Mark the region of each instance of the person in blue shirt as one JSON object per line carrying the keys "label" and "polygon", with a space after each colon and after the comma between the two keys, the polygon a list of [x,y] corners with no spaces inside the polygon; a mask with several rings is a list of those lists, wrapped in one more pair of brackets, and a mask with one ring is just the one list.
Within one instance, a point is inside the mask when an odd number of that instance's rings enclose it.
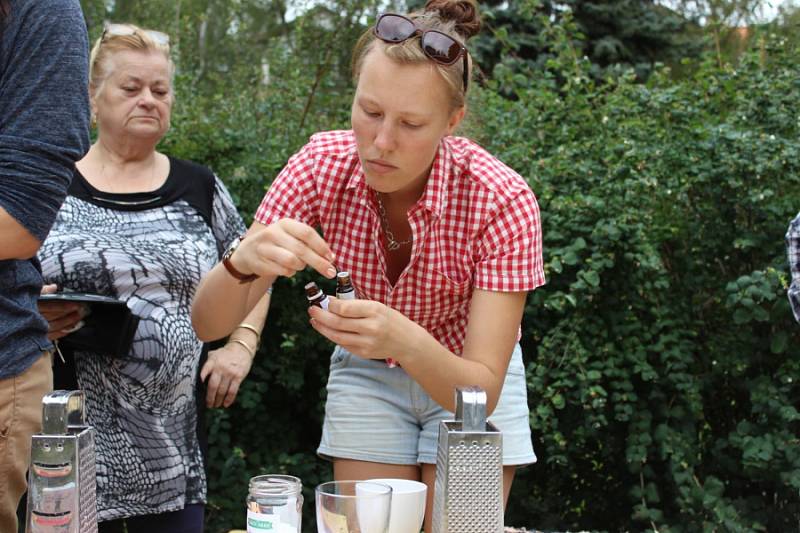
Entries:
{"label": "person in blue shirt", "polygon": [[26,488],[25,476],[29,461],[31,436],[41,428],[41,398],[52,388],[51,345],[47,338],[48,324],[37,312],[37,299],[42,287],[41,269],[35,254],[48,233],[66,193],[75,164],[89,148],[88,59],[88,36],[79,0],[0,0],[0,532],[17,531],[16,507]]}

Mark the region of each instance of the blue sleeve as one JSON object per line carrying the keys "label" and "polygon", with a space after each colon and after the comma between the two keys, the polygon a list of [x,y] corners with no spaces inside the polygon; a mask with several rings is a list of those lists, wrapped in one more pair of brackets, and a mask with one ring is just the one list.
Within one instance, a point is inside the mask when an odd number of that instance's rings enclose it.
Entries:
{"label": "blue sleeve", "polygon": [[39,240],[44,240],[65,197],[76,161],[83,157],[89,146],[88,57],[88,39],[86,27],[78,0],[20,0],[11,3],[11,11],[3,30],[0,51],[0,205]]}

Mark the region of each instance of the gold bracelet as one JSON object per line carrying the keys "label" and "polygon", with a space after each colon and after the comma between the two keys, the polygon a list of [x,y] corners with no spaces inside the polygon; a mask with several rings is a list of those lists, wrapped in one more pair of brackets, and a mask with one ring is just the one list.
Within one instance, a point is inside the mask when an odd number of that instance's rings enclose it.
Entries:
{"label": "gold bracelet", "polygon": [[251,357],[252,360],[255,356],[256,350],[251,347],[245,342],[239,339],[230,339],[229,342],[235,343],[239,344],[245,348]]}
{"label": "gold bracelet", "polygon": [[260,331],[253,325],[248,323],[243,322],[238,325],[236,329],[240,329],[238,328],[245,329],[251,331],[255,333],[257,340],[257,344],[260,339],[260,335],[261,335]]}

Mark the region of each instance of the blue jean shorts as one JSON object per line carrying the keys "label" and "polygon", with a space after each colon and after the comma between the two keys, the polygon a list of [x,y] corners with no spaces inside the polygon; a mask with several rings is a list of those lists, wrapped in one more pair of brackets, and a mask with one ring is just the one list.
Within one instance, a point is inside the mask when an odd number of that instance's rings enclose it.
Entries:
{"label": "blue jean shorts", "polygon": [[[383,360],[365,360],[337,346],[332,355],[327,390],[327,400],[321,442],[317,452],[323,459],[340,458],[400,465],[435,464],[440,420],[453,420],[454,415],[440,406],[400,367],[389,368]],[[507,466],[533,464],[537,460],[532,446],[527,399],[527,390],[521,349],[518,344],[514,350],[497,407],[489,418],[503,433],[503,464]]]}

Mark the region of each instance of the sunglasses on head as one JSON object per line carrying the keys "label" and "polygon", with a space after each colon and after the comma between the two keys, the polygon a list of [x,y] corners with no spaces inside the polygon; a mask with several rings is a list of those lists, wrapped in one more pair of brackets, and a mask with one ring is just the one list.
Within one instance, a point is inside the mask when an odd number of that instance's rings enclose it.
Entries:
{"label": "sunglasses on head", "polygon": [[169,46],[170,42],[169,36],[165,33],[153,30],[143,30],[135,28],[125,24],[109,24],[105,26],[101,39],[101,42],[105,40],[106,36],[128,36],[136,34],[138,32],[145,34],[153,40],[158,46]]}
{"label": "sunglasses on head", "polygon": [[463,89],[466,94],[469,79],[467,51],[465,47],[450,36],[437,30],[422,30],[418,28],[414,21],[402,15],[387,13],[379,17],[373,29],[374,35],[379,39],[388,43],[400,43],[420,34],[420,45],[425,55],[434,62],[447,66],[454,64],[459,58],[463,58]]}

